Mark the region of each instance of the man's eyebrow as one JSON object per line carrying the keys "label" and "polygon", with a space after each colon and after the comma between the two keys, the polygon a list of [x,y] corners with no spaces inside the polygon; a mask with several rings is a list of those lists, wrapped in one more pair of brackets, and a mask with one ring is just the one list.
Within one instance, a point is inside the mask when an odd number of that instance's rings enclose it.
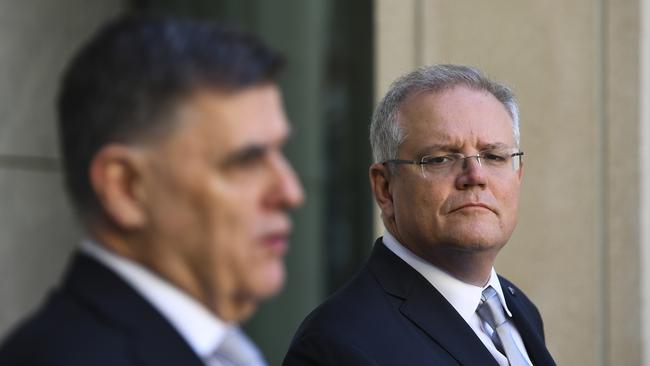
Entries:
{"label": "man's eyebrow", "polygon": [[267,154],[271,150],[277,148],[282,149],[295,132],[289,126],[284,134],[280,135],[276,140],[263,142],[251,142],[242,146],[227,154],[223,160],[222,158],[222,165],[227,166],[249,161],[262,157]]}
{"label": "man's eyebrow", "polygon": [[229,166],[248,161],[254,160],[263,156],[267,153],[270,148],[268,145],[260,144],[255,143],[255,144],[246,145],[228,154],[222,161],[222,166]]}
{"label": "man's eyebrow", "polygon": [[[450,143],[444,143],[442,144],[435,144],[429,145],[419,149],[417,157],[421,157],[434,152],[459,152],[462,148],[456,144]],[[492,143],[487,143],[480,146],[480,151],[491,150],[495,150],[509,148],[513,146],[500,142],[496,142]]]}
{"label": "man's eyebrow", "polygon": [[441,152],[439,151],[448,152],[456,152],[460,150],[461,149],[457,146],[452,144],[432,144],[419,149],[418,156],[419,157],[424,156],[433,152]]}
{"label": "man's eyebrow", "polygon": [[498,142],[494,142],[496,143],[489,143],[481,146],[481,150],[495,150],[508,148],[512,147],[504,143]]}

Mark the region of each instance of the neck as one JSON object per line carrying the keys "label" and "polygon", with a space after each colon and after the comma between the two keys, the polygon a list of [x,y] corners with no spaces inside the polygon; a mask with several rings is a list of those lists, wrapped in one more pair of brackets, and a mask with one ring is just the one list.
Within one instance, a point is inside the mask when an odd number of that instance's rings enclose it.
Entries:
{"label": "neck", "polygon": [[[239,323],[249,318],[253,314],[257,304],[257,299],[237,293],[234,284],[223,284],[214,290],[209,284],[203,285],[198,275],[172,252],[167,250],[163,247],[148,245],[153,240],[134,232],[124,231],[108,222],[104,221],[95,223],[89,227],[90,235],[101,245],[117,255],[136,262],[152,271],[167,282],[175,286],[202,304],[217,317],[227,322]],[[225,274],[222,278],[229,278]]]}
{"label": "neck", "polygon": [[395,234],[395,230],[388,230],[400,244],[422,259],[453,276],[463,282],[482,287],[489,281],[493,266],[500,247],[496,248],[463,247],[456,245],[449,245],[441,244],[434,246],[423,247],[415,245]]}
{"label": "neck", "polygon": [[444,248],[438,251],[442,253],[432,253],[422,258],[437,267],[445,271],[461,281],[477,286],[482,287],[489,281],[496,256],[496,252],[489,251],[475,252]]}

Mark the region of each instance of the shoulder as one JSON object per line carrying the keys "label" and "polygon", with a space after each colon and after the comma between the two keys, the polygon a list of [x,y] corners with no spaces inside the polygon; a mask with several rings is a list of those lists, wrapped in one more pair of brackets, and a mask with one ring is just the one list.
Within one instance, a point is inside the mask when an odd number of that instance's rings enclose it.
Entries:
{"label": "shoulder", "polygon": [[396,306],[391,303],[392,299],[386,295],[374,278],[365,268],[359,274],[343,287],[332,295],[308,315],[297,330],[285,359],[283,365],[340,365],[344,364],[365,365],[377,365],[377,344],[390,333],[391,325],[397,317],[393,313],[398,311]]}
{"label": "shoulder", "polygon": [[348,337],[337,337],[331,332],[324,332],[312,331],[301,335],[295,339],[290,348],[283,361],[283,366],[328,365],[344,365],[375,366],[379,365],[362,348],[349,341]]}
{"label": "shoulder", "polygon": [[96,316],[92,311],[81,304],[60,292],[56,292],[48,300],[35,314],[18,325],[6,338],[0,347],[0,364],[25,365],[88,365],[129,364],[124,357],[126,344],[120,331],[107,322]]}
{"label": "shoulder", "polygon": [[347,328],[347,325],[367,321],[369,321],[369,313],[373,312],[372,308],[376,307],[376,300],[383,296],[383,292],[368,271],[364,269],[345,285],[330,296],[320,305],[316,308],[306,317],[298,331],[298,335],[308,331],[328,332],[337,330],[340,328]]}

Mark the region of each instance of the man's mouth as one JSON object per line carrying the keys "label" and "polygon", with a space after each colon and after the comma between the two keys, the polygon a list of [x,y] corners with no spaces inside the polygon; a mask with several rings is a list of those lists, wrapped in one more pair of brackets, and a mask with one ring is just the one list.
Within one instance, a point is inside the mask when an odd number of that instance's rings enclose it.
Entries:
{"label": "man's mouth", "polygon": [[265,247],[272,251],[275,255],[284,255],[288,249],[289,242],[288,241],[288,233],[275,233],[273,234],[265,235],[262,240]]}
{"label": "man's mouth", "polygon": [[450,211],[452,213],[457,211],[470,210],[487,210],[491,212],[495,213],[494,209],[488,205],[483,203],[478,202],[476,203],[468,203],[458,206]]}

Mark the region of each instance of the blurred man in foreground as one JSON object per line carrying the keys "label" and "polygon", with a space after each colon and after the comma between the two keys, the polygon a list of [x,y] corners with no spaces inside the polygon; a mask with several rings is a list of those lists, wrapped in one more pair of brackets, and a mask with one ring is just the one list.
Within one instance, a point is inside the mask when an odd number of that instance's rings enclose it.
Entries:
{"label": "blurred man in foreground", "polygon": [[555,365],[545,346],[542,319],[535,305],[510,282],[497,275],[493,267],[497,254],[509,239],[516,225],[519,190],[523,175],[522,154],[519,145],[519,121],[517,104],[510,89],[484,77],[478,70],[458,65],[438,65],[417,70],[397,80],[380,103],[373,118],[370,135],[375,162],[369,172],[373,194],[380,208],[386,232],[376,242],[371,256],[359,275],[312,313],[300,326],[283,365],[502,365]]}
{"label": "blurred man in foreground", "polygon": [[252,314],[260,301],[278,292],[284,281],[284,258],[292,225],[286,211],[299,205],[303,199],[302,188],[281,150],[290,132],[275,79],[283,60],[253,37],[209,24],[163,18],[125,17],[104,27],[81,49],[67,69],[58,100],[59,127],[66,184],[87,233],[61,284],[39,311],[8,336],[0,351],[1,365],[265,365],[262,355],[237,326]]}

